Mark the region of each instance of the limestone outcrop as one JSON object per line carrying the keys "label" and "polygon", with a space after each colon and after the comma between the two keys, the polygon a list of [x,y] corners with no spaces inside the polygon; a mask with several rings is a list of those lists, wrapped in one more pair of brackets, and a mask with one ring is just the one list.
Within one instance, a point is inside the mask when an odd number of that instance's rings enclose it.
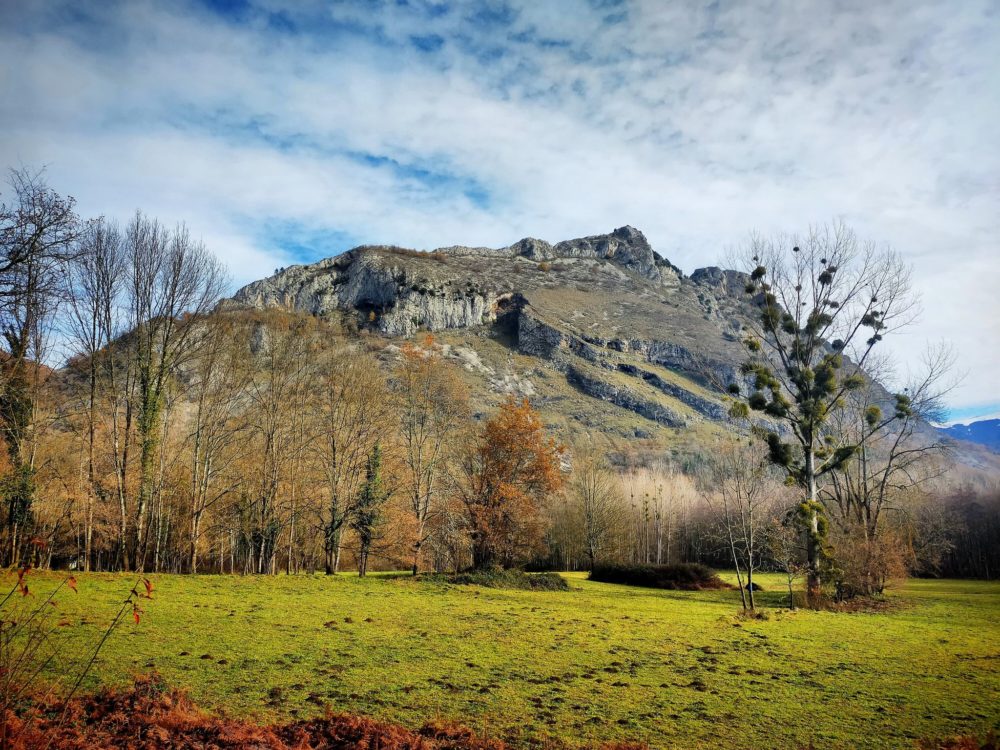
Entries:
{"label": "limestone outcrop", "polygon": [[[579,390],[663,425],[680,428],[694,420],[726,421],[727,415],[721,384],[738,378],[740,320],[746,315],[745,275],[713,267],[696,270],[689,278],[655,251],[641,231],[626,225],[607,233],[553,243],[528,237],[501,249],[454,246],[423,252],[385,245],[363,246],[313,264],[293,266],[241,288],[226,306],[293,310],[319,316],[337,314],[355,318],[357,324],[390,337],[407,337],[417,332],[465,329],[487,333],[501,329],[517,353],[537,358]],[[681,374],[680,378],[665,377],[658,366]]]}

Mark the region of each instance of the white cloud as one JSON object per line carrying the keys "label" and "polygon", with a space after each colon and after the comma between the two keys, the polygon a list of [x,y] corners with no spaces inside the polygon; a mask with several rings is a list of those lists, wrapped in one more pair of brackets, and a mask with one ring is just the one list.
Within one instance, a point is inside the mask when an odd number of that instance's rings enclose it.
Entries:
{"label": "white cloud", "polygon": [[[427,247],[458,243],[502,245],[528,234],[556,240],[630,223],[643,229],[657,249],[686,270],[716,262],[751,230],[794,230],[841,215],[864,235],[890,242],[913,262],[926,313],[921,325],[894,347],[911,361],[927,340],[952,340],[968,377],[955,395],[957,405],[995,400],[1000,344],[998,333],[1000,150],[993,128],[1000,117],[1000,23],[991,3],[900,2],[839,7],[819,2],[734,5],[722,10],[650,0],[585,7],[579,2],[394,4],[261,2],[235,20],[202,9],[151,2],[25,5],[0,32],[0,164],[48,163],[52,184],[77,196],[84,211],[122,216],[140,207],[169,221],[184,220],[228,262],[237,281],[247,281],[288,263],[291,250],[274,237],[287,226],[314,240],[315,259],[343,248],[344,238]],[[423,52],[411,40],[441,37],[437,51]],[[299,34],[274,30],[290,20]]]}

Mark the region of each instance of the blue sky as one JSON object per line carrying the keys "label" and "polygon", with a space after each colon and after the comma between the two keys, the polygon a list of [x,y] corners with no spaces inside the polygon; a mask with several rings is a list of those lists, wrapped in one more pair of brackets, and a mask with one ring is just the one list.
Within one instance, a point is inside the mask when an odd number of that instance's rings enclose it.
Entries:
{"label": "blue sky", "polygon": [[911,260],[924,308],[921,323],[886,346],[907,365],[916,365],[927,342],[950,341],[965,379],[952,394],[953,406],[986,414],[999,410],[1000,214],[1000,9],[995,0],[723,3],[604,0],[494,2],[250,0],[174,1],[0,0],[0,165],[45,164],[54,187],[74,195],[85,213],[124,217],[138,207],[167,221],[183,221],[230,265],[235,286],[293,262],[319,259],[366,241],[427,248],[453,244],[504,245],[528,235],[555,241],[631,224],[644,230],[656,249],[686,271],[719,262],[751,232],[799,231],[841,217],[867,237],[890,244]]}

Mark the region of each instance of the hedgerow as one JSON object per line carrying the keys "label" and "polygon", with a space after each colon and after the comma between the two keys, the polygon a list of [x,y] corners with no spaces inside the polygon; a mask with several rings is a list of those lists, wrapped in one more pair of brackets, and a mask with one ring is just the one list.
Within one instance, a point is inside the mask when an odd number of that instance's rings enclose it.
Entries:
{"label": "hedgerow", "polygon": [[687,590],[724,589],[732,587],[720,579],[713,569],[695,562],[670,565],[635,564],[632,565],[612,564],[595,566],[588,578],[595,581],[673,590]]}

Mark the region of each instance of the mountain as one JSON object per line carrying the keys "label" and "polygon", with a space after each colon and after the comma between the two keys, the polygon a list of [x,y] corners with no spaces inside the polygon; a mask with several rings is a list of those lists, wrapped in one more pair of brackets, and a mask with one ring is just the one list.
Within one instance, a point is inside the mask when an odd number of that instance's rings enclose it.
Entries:
{"label": "mountain", "polygon": [[996,452],[1000,452],[1000,419],[987,419],[965,424],[958,424],[942,428],[938,428],[939,432],[952,438],[976,443],[984,446]]}
{"label": "mountain", "polygon": [[740,333],[753,311],[745,294],[746,275],[714,267],[697,269],[688,276],[654,250],[641,231],[627,225],[609,233],[554,243],[528,237],[501,249],[453,246],[426,252],[391,246],[363,246],[313,264],[291,266],[239,290],[224,308],[296,312],[340,321],[346,337],[378,332],[377,340],[391,349],[396,339],[430,331],[452,361],[459,366],[483,411],[508,394],[529,396],[549,426],[565,436],[581,436],[613,446],[647,444],[653,452],[668,447],[675,453],[702,457],[715,438],[732,429],[725,390],[732,382],[744,382],[738,368],[746,357]]}
{"label": "mountain", "polygon": [[362,329],[370,328],[390,337],[408,336],[422,330],[431,331],[468,372],[478,375],[493,393],[516,392],[532,396],[549,411],[558,411],[579,425],[622,437],[651,436],[657,431],[726,423],[727,409],[720,385],[736,380],[743,351],[738,336],[747,311],[742,274],[713,268],[699,269],[689,277],[654,251],[640,230],[627,226],[606,234],[555,243],[527,238],[501,249],[455,246],[424,252],[386,246],[364,246],[313,264],[289,267],[239,290],[228,305],[238,307],[297,311],[322,316],[341,315]]}

